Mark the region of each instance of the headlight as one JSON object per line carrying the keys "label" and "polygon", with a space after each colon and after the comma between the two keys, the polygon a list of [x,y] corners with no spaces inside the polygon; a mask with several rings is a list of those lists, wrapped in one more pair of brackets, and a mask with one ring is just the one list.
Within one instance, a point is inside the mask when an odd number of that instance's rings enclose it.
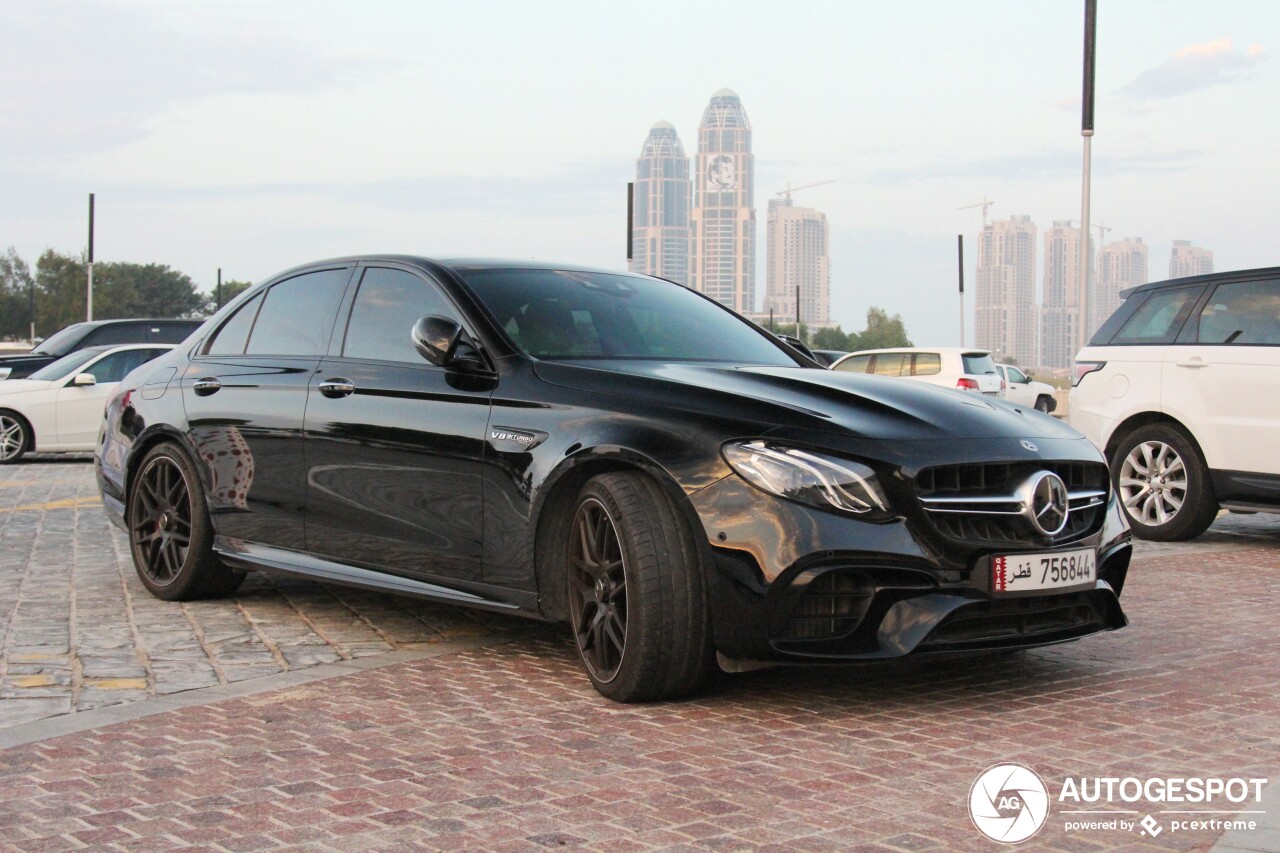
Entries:
{"label": "headlight", "polygon": [[751,484],[771,494],[824,509],[834,509],[860,516],[868,520],[883,520],[893,516],[875,473],[868,467],[860,463],[819,454],[797,448],[778,445],[757,440],[725,444],[722,453],[732,469]]}

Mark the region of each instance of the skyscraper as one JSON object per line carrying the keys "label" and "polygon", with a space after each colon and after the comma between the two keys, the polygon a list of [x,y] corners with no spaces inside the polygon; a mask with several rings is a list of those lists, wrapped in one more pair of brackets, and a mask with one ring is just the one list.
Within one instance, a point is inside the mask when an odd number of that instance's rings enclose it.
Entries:
{"label": "skyscraper", "polygon": [[751,125],[737,94],[728,88],[714,93],[703,115],[699,130],[692,224],[690,283],[692,287],[742,314],[753,311],[755,303],[755,259],[754,160],[751,150]]}
{"label": "skyscraper", "polygon": [[1088,334],[1092,335],[1121,304],[1119,292],[1148,282],[1148,248],[1141,238],[1132,237],[1105,245],[1099,254],[1096,288],[1090,300],[1090,320]]}
{"label": "skyscraper", "polygon": [[[1055,368],[1069,367],[1074,359],[1080,311],[1077,288],[1080,246],[1080,229],[1072,226],[1071,221],[1056,221],[1044,235],[1043,307],[1042,312],[1040,365]],[[1092,244],[1089,255],[1092,261]]]}
{"label": "skyscraper", "polygon": [[1037,312],[1034,277],[1036,250],[1036,228],[1027,215],[1014,215],[1008,220],[1001,220],[985,225],[979,240],[976,293],[976,341],[978,346],[992,351],[1000,358],[1011,357],[1024,367],[1038,363],[1037,332]]}
{"label": "skyscraper", "polygon": [[765,312],[771,312],[780,321],[797,319],[797,287],[799,287],[798,319],[811,327],[828,325],[829,318],[830,284],[829,259],[829,225],[824,213],[810,208],[794,206],[789,194],[786,198],[769,200],[767,223],[767,259]]}
{"label": "skyscraper", "polygon": [[1192,246],[1191,242],[1186,240],[1174,240],[1172,247],[1172,251],[1169,269],[1169,279],[1210,273],[1214,272],[1213,252],[1200,247]]}
{"label": "skyscraper", "polygon": [[685,285],[689,284],[690,194],[689,161],[684,151],[675,128],[663,120],[654,125],[648,134],[637,162],[633,217],[631,270],[668,279]]}

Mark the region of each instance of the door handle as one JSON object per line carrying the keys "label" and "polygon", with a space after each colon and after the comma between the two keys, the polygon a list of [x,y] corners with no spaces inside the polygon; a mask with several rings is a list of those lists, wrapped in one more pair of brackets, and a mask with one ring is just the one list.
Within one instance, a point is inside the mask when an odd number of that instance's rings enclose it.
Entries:
{"label": "door handle", "polygon": [[1195,368],[1202,368],[1209,365],[1197,356],[1189,360],[1176,362],[1176,365],[1180,367]]}
{"label": "door handle", "polygon": [[355,390],[355,386],[350,380],[343,378],[332,378],[319,383],[318,388],[321,394],[330,398],[341,398],[351,395]]}
{"label": "door handle", "polygon": [[196,395],[201,396],[208,396],[216,392],[222,387],[219,379],[215,377],[204,377],[195,381],[193,385],[193,390]]}

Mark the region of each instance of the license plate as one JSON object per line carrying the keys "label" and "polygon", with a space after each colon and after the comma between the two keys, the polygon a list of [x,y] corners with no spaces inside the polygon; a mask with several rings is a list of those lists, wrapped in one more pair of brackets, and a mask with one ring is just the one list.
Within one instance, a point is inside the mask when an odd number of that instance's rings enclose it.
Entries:
{"label": "license plate", "polygon": [[991,557],[991,591],[997,594],[1049,590],[1090,585],[1096,580],[1096,552],[1092,549],[1081,549],[1072,551],[995,556]]}

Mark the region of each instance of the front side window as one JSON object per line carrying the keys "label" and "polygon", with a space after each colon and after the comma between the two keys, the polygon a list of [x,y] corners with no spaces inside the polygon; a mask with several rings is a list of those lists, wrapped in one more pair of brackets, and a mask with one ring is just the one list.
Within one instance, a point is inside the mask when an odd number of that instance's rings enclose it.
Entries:
{"label": "front side window", "polygon": [[672,361],[703,361],[759,365],[798,366],[799,362],[786,354],[781,345],[728,310],[682,286],[673,283],[620,274],[542,269],[464,269],[458,271],[497,323],[524,352],[539,359],[642,359]]}
{"label": "front side window", "polygon": [[1198,341],[1205,344],[1249,345],[1280,345],[1280,281],[1257,281],[1229,283],[1218,286],[1202,310],[1199,318]]}
{"label": "front side window", "polygon": [[370,268],[365,270],[351,310],[342,353],[345,357],[373,359],[425,364],[424,360],[412,344],[411,332],[417,320],[424,315],[453,316],[454,311],[445,297],[434,285],[409,272],[384,268]]}
{"label": "front side window", "polygon": [[137,367],[166,351],[162,349],[130,349],[113,353],[77,372],[92,374],[98,384],[120,382],[127,374]]}
{"label": "front side window", "polygon": [[1109,343],[1130,345],[1147,344],[1168,344],[1173,342],[1202,289],[1197,287],[1156,291],[1138,308]]}
{"label": "front side window", "polygon": [[83,346],[115,345],[145,342],[145,328],[130,323],[121,323],[102,326],[90,333],[83,342]]}
{"label": "front side window", "polygon": [[1007,370],[1007,381],[1011,383],[1019,383],[1026,384],[1029,380],[1021,371],[1014,367],[1009,367]]}
{"label": "front side window", "polygon": [[350,274],[349,268],[303,274],[275,284],[266,292],[262,306],[251,331],[245,353],[250,354],[293,356],[318,356],[326,351],[336,307]]}

